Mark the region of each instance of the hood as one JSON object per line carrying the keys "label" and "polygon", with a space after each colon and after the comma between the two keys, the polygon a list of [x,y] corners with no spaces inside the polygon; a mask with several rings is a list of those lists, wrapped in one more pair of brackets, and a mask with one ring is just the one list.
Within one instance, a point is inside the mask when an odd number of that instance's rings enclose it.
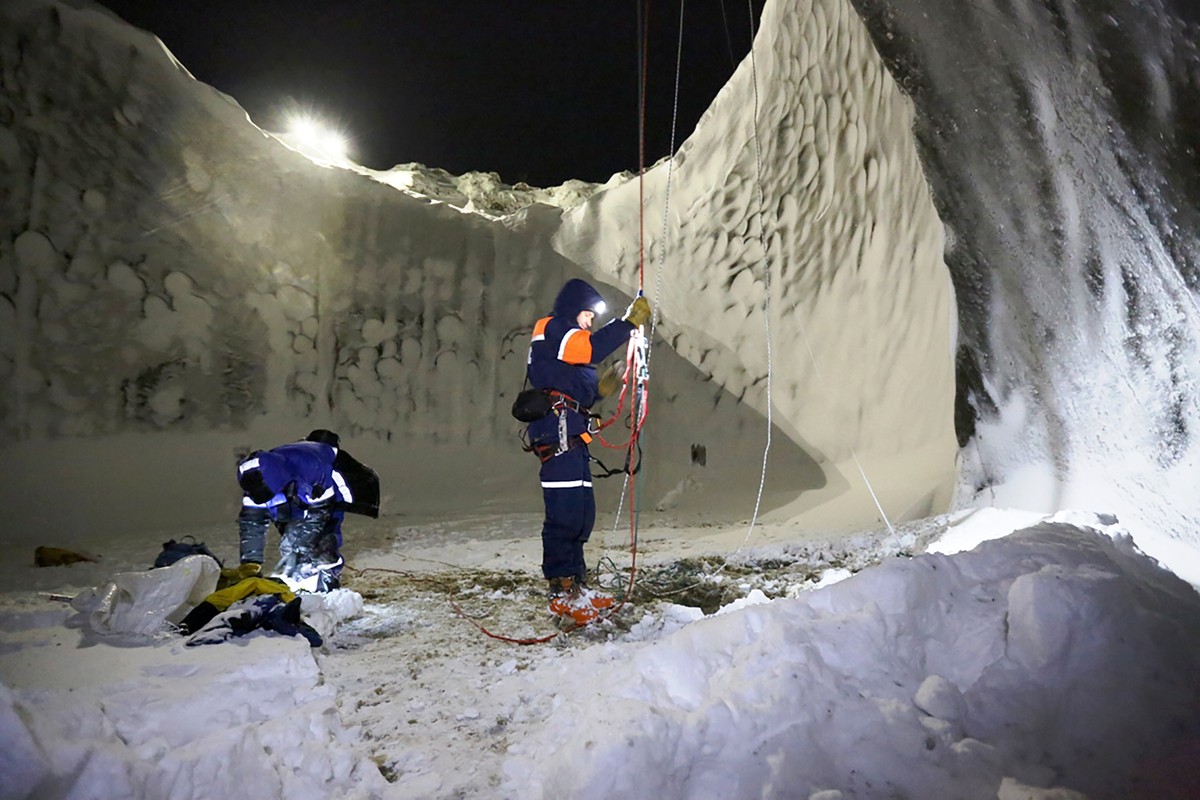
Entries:
{"label": "hood", "polygon": [[[571,279],[561,289],[555,301],[553,312],[555,316],[574,320],[582,310],[596,310],[598,305],[604,304],[603,296],[588,283],[580,279]],[[604,313],[603,309],[596,314]]]}

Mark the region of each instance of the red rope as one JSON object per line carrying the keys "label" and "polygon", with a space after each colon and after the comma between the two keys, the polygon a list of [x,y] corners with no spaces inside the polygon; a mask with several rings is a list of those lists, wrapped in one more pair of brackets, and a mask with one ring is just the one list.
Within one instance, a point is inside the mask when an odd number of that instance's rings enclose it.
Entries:
{"label": "red rope", "polygon": [[549,635],[522,638],[503,635],[492,632],[472,617],[468,616],[453,598],[450,598],[450,602],[460,617],[472,624],[485,635],[493,639],[519,645],[529,645],[545,643],[553,640],[564,634],[577,630],[580,626],[556,632]]}
{"label": "red rope", "polygon": [[[530,637],[512,637],[492,632],[464,611],[454,598],[450,597],[449,602],[460,617],[474,625],[483,633],[491,638],[515,644],[528,645],[544,643],[552,640],[563,634],[570,633],[582,626],[577,626],[561,630],[549,635]],[[399,575],[411,580],[431,582],[433,578],[425,578],[404,571],[380,567],[367,567],[359,569],[347,566],[347,571],[360,575],[369,572],[378,572]]]}
{"label": "red rope", "polygon": [[[649,28],[649,0],[644,0],[641,7],[642,27],[640,32],[639,77],[639,222],[638,295],[644,293],[645,249],[644,219],[645,215],[645,195],[644,190],[645,158],[646,98],[647,92]],[[633,377],[634,391],[630,405],[629,419],[630,435],[626,460],[626,470],[630,469],[633,464],[642,425],[645,419],[647,390],[645,384],[639,384],[641,376],[635,373]],[[631,565],[627,588],[621,601],[611,609],[605,618],[618,612],[632,596],[636,577],[637,535],[636,477],[631,474],[629,482],[630,536]],[[627,366],[621,399],[622,403],[633,369],[641,366],[634,357],[636,342],[631,336],[631,344],[627,356]],[[620,413],[620,404],[614,418]],[[608,445],[601,439],[602,444]]]}

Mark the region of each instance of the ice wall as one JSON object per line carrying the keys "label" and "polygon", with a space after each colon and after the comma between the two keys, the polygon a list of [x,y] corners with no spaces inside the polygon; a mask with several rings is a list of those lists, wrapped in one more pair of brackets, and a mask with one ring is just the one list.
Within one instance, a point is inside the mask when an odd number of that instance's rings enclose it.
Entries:
{"label": "ice wall", "polygon": [[[956,451],[953,428],[955,313],[951,280],[942,258],[943,234],[912,138],[913,109],[889,74],[853,8],[843,0],[782,0],[766,4],[751,56],[744,61],[671,162],[660,163],[646,178],[647,292],[662,304],[663,332],[675,349],[751,406],[765,413],[770,339],[773,412],[790,435],[810,449],[837,476],[845,511],[865,523],[877,517],[861,473],[865,472],[889,516],[903,518],[945,509],[953,482]],[[637,185],[626,183],[569,212],[555,243],[564,254],[632,291],[637,285]],[[764,317],[769,279],[769,330]],[[810,496],[791,509],[804,510]]]}
{"label": "ice wall", "polygon": [[1200,27],[1194,4],[1113,0],[1098,3],[988,0],[964,4],[939,0],[853,0],[918,110],[917,135],[940,211],[951,232],[947,255],[960,299],[960,435],[971,442],[963,458],[974,474],[975,501],[1038,508],[1084,507],[1115,512],[1151,552],[1179,566],[1178,551],[1189,552],[1200,580],[1200,494],[1196,490],[1200,466],[1200,171]]}

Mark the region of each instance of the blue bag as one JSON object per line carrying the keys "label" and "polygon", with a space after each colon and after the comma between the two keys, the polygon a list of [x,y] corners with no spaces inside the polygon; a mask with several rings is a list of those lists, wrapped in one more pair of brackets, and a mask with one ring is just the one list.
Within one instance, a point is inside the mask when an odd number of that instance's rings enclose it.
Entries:
{"label": "blue bag", "polygon": [[222,562],[207,548],[204,542],[196,542],[194,536],[185,536],[179,541],[172,539],[162,544],[163,549],[154,562],[153,567],[156,568],[168,566],[187,556],[199,554],[206,555],[217,561],[218,565],[223,566]]}

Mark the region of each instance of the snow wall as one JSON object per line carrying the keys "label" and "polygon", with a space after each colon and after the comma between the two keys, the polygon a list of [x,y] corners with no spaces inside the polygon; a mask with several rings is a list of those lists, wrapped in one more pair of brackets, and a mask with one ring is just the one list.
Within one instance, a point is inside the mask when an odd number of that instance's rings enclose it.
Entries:
{"label": "snow wall", "polygon": [[[645,181],[648,215],[647,290],[662,306],[664,335],[674,349],[754,409],[766,414],[769,362],[772,412],[788,435],[821,461],[837,492],[803,494],[780,514],[833,515],[841,521],[868,523],[878,519],[871,490],[892,522],[946,509],[952,492],[957,448],[953,431],[955,300],[943,257],[943,234],[913,140],[914,111],[890,76],[853,8],[840,0],[767,2],[751,56],[744,60],[672,160],[658,164]],[[634,182],[604,192],[566,214],[555,246],[589,270],[628,288],[637,286],[636,238],[638,186]]]}

